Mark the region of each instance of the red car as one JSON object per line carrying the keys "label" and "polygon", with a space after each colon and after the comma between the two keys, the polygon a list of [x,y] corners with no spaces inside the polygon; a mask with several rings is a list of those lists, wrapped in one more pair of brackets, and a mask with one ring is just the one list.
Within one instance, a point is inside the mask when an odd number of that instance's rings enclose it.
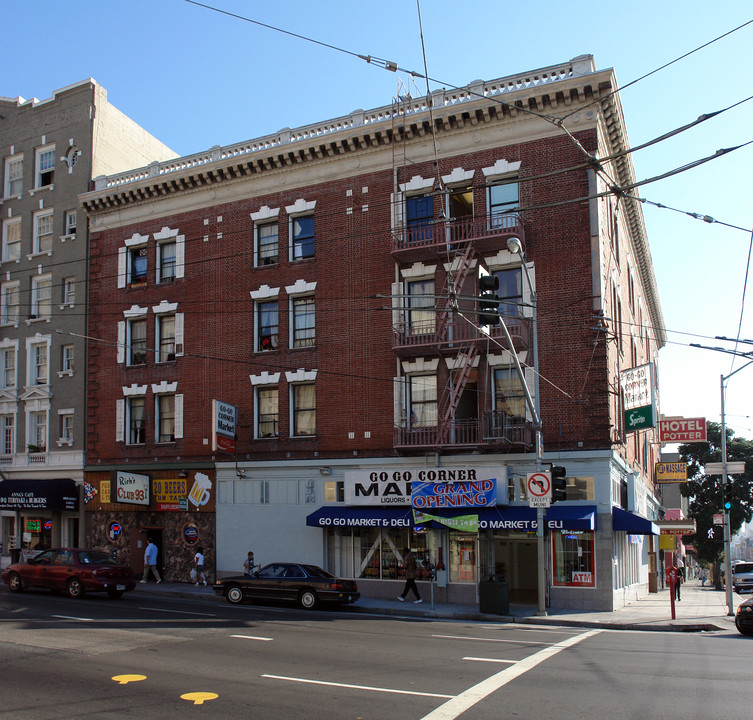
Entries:
{"label": "red car", "polygon": [[81,598],[88,592],[105,592],[112,598],[116,599],[121,597],[125,591],[134,590],[135,584],[131,567],[117,563],[107,554],[101,551],[75,548],[56,548],[43,551],[28,561],[11,564],[2,572],[2,581],[7,583],[11,592],[20,592],[27,588],[45,588],[54,591],[65,591],[71,598]]}

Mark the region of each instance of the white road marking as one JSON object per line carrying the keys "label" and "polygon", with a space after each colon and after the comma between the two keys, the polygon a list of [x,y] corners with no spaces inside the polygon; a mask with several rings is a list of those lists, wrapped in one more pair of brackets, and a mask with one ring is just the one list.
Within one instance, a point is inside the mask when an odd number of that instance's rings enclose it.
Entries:
{"label": "white road marking", "polygon": [[389,688],[357,685],[342,683],[322,681],[300,678],[264,674],[260,677],[309,684],[337,687],[360,690],[388,693],[452,699],[454,696],[450,695],[413,691],[401,690]]}
{"label": "white road marking", "polygon": [[514,664],[520,661],[516,660],[508,660],[492,658],[470,657],[462,657],[463,660],[483,662],[498,663],[503,663]]}
{"label": "white road marking", "polygon": [[272,641],[274,638],[254,636],[240,635],[232,635],[229,637],[236,638],[263,641]]}
{"label": "white road marking", "polygon": [[454,697],[421,719],[422,720],[453,720],[471,707],[485,698],[492,693],[531,669],[569,647],[575,645],[592,636],[599,634],[601,630],[589,630],[579,635],[565,639],[549,647],[542,649],[513,666],[503,670]]}
{"label": "white road marking", "polygon": [[72,616],[58,615],[52,615],[52,617],[63,619],[73,620],[85,622],[92,622],[93,620],[92,618],[88,618]]}
{"label": "white road marking", "polygon": [[547,629],[549,628],[544,629],[540,626],[536,626],[522,623],[514,623],[514,624],[487,626],[480,626],[485,630],[500,630],[504,631],[511,630],[525,630],[528,632],[536,632],[556,634],[563,634],[572,635],[574,630]]}
{"label": "white road marking", "polygon": [[547,645],[551,645],[553,643],[547,643],[538,641],[516,640],[497,638],[466,636],[459,636],[434,634],[432,637],[446,639],[451,639],[475,641],[490,642],[497,642],[517,644]]}
{"label": "white road marking", "polygon": [[204,613],[198,612],[182,611],[170,609],[157,608],[149,607],[140,607],[139,610],[146,610],[156,612],[174,613],[177,614],[194,615],[210,617],[217,617],[216,614]]}

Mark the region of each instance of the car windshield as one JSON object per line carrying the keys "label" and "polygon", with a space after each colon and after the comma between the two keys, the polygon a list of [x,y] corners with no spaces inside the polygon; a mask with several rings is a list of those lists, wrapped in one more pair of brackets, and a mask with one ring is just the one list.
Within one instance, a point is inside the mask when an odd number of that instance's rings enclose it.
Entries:
{"label": "car windshield", "polygon": [[332,574],[317,566],[309,565],[302,565],[308,575],[312,577],[332,578],[334,577]]}
{"label": "car windshield", "polygon": [[79,562],[83,564],[93,564],[97,565],[112,564],[114,563],[110,555],[100,551],[90,550],[85,551],[80,551],[78,554]]}
{"label": "car windshield", "polygon": [[749,573],[753,572],[753,563],[739,563],[733,567],[733,573],[736,574]]}

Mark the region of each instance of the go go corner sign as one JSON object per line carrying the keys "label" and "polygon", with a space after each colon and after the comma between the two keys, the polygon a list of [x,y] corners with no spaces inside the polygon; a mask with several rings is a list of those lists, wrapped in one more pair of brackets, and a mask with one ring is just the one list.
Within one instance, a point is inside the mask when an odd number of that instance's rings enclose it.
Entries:
{"label": "go go corner sign", "polygon": [[527,486],[529,507],[549,507],[551,503],[552,493],[551,473],[547,472],[541,471],[527,474]]}

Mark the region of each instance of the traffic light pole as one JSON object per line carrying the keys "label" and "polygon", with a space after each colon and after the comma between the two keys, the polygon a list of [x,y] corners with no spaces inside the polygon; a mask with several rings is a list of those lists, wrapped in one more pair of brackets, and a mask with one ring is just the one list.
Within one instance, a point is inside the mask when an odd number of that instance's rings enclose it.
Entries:
{"label": "traffic light pole", "polygon": [[728,612],[728,616],[734,615],[734,609],[731,570],[731,530],[730,513],[726,506],[726,500],[724,491],[729,481],[727,473],[727,452],[726,435],[725,412],[725,376],[721,375],[721,443],[723,470],[722,478],[723,496],[723,510],[724,544],[725,582],[725,590]]}

